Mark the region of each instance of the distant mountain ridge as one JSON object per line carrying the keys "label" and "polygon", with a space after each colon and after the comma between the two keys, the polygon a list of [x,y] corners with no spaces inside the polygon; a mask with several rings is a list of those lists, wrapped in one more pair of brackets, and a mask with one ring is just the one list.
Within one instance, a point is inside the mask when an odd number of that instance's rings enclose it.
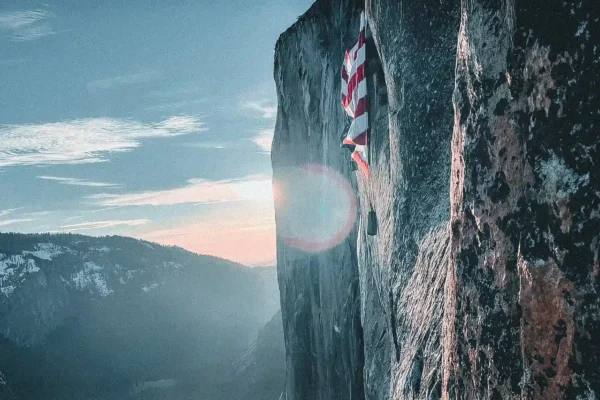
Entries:
{"label": "distant mountain ridge", "polygon": [[129,398],[134,387],[147,389],[144,399],[154,390],[170,390],[197,395],[200,389],[211,399],[220,399],[237,359],[243,356],[259,331],[277,312],[279,299],[274,268],[256,270],[216,257],[197,255],[176,247],[167,247],[129,238],[114,236],[100,238],[67,234],[21,235],[23,234],[0,234],[0,355],[0,368],[8,385],[19,399],[91,399],[109,390],[111,399]]}

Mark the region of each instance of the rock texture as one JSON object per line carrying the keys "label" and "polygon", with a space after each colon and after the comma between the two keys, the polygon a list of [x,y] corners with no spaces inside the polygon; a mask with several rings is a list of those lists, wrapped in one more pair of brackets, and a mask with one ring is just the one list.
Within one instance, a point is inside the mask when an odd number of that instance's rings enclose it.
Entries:
{"label": "rock texture", "polygon": [[[286,399],[343,400],[364,400],[363,364],[364,352],[362,325],[360,319],[359,277],[356,254],[356,229],[346,239],[333,249],[316,254],[301,251],[286,243],[281,234],[286,211],[276,203],[277,239],[278,252],[277,260],[287,361]],[[284,180],[289,191],[282,196],[303,192],[295,184],[294,174],[289,172],[290,168],[312,163],[325,165],[348,176],[348,155],[339,148],[339,138],[346,121],[339,102],[339,69],[346,46],[357,37],[359,11],[355,4],[317,2],[296,24],[282,35],[276,47],[275,72],[279,108],[272,152],[274,180],[280,183]],[[328,188],[324,186],[320,192],[306,199],[313,210],[319,210]],[[314,223],[319,223],[315,214]]]}
{"label": "rock texture", "polygon": [[457,57],[451,198],[452,214],[452,266],[449,272],[444,395],[449,398],[499,398],[592,399],[600,396],[600,374],[597,367],[600,357],[599,247],[600,243],[600,151],[599,116],[600,8],[591,1],[562,1],[530,2],[509,0],[500,4],[489,1],[463,1]]}
{"label": "rock texture", "polygon": [[231,399],[248,400],[279,400],[285,388],[286,373],[285,364],[285,351],[281,313],[277,313],[260,331],[257,337],[252,343],[248,351],[239,361],[232,379],[242,384],[237,385],[230,395]]}
{"label": "rock texture", "polygon": [[[283,200],[297,191],[289,168],[310,162],[340,173],[352,184],[358,203],[357,224],[345,240],[331,249],[313,253],[296,249],[281,233],[290,231],[287,207],[276,201],[278,236],[278,266],[288,370],[286,393],[288,400],[490,398],[595,398],[600,396],[600,378],[594,367],[598,360],[598,297],[600,211],[598,70],[600,51],[597,47],[599,9],[590,2],[447,1],[319,0],[281,37],[276,46],[275,70],[279,107],[272,153],[275,183]],[[370,34],[367,47],[372,174],[369,179],[348,170],[349,154],[338,145],[347,120],[339,104],[339,70],[345,49],[355,44],[361,7],[366,7]],[[370,208],[378,212],[379,235],[366,236],[365,217]],[[323,186],[321,195],[308,200],[315,211],[325,207],[329,187]]]}

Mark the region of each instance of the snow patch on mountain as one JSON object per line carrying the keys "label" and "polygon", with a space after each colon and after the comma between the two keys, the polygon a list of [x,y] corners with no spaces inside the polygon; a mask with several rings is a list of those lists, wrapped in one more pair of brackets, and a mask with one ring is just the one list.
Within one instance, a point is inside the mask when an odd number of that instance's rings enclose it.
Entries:
{"label": "snow patch on mountain", "polygon": [[107,284],[105,275],[101,272],[104,268],[92,262],[85,262],[83,269],[71,275],[71,279],[77,289],[82,290],[89,287],[95,288],[102,297],[106,297],[114,291],[109,289]]}
{"label": "snow patch on mountain", "polygon": [[104,246],[100,247],[94,247],[89,249],[92,251],[94,251],[103,253],[107,253],[111,251],[112,250],[108,247]]}
{"label": "snow patch on mountain", "polygon": [[0,287],[0,291],[7,297],[9,297],[15,289],[15,287],[11,285],[6,285],[8,286],[2,286]]}
{"label": "snow patch on mountain", "polygon": [[129,280],[133,278],[133,277],[137,275],[141,275],[145,274],[145,271],[140,269],[133,269],[135,270],[130,270],[126,271],[126,276],[127,280]]}
{"label": "snow patch on mountain", "polygon": [[0,291],[7,297],[14,292],[15,288],[24,282],[28,274],[39,272],[40,268],[36,266],[34,259],[27,259],[21,255],[13,255],[9,256],[0,253]]}
{"label": "snow patch on mountain", "polygon": [[[132,282],[136,282],[136,286],[147,293],[160,286],[156,279],[162,279],[163,275],[172,273],[183,269],[187,264],[179,262],[162,260],[153,264],[151,268],[147,270],[140,268],[130,268],[118,264],[110,265],[104,262],[107,256],[119,249],[102,243],[91,243],[83,249],[75,250],[72,245],[66,246],[45,242],[41,242],[34,245],[27,250],[22,250],[20,254],[10,255],[0,253],[0,292],[8,297],[21,286],[26,283],[27,275],[41,270],[36,263],[56,262],[63,267],[70,270],[60,277],[66,285],[79,291],[87,291],[105,298],[114,292],[112,285],[121,287]],[[73,266],[71,258],[63,258],[69,255],[76,255],[81,261]],[[141,242],[144,246],[156,250],[151,244]],[[45,280],[39,282],[45,285]]]}
{"label": "snow patch on mountain", "polygon": [[24,256],[31,255],[38,258],[43,260],[52,261],[53,257],[60,255],[66,252],[69,252],[73,253],[74,251],[70,249],[50,243],[40,243],[34,246],[35,250],[33,251],[23,251],[22,253]]}
{"label": "snow patch on mountain", "polygon": [[177,270],[178,269],[182,268],[183,266],[182,264],[175,262],[170,261],[168,262],[163,262],[163,267],[165,268],[169,268]]}
{"label": "snow patch on mountain", "polygon": [[147,293],[148,292],[155,288],[159,286],[159,284],[157,283],[153,283],[150,285],[146,285],[142,286],[142,290]]}

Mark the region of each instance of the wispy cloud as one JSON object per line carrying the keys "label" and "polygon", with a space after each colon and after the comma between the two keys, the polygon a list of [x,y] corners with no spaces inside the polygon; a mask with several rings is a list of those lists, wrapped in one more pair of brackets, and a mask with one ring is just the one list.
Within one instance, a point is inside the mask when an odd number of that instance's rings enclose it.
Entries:
{"label": "wispy cloud", "polygon": [[15,211],[19,210],[21,208],[13,208],[9,209],[6,209],[0,210],[0,217],[2,217],[10,214],[14,212]]}
{"label": "wispy cloud", "polygon": [[[187,116],[173,116],[153,125],[154,130],[153,137],[162,136],[175,136],[179,133],[189,133],[206,130],[203,123],[198,118]],[[150,136],[142,135],[142,137],[148,137]]]}
{"label": "wispy cloud", "polygon": [[277,114],[277,107],[276,103],[266,100],[261,101],[254,101],[243,104],[243,108],[251,111],[256,112],[261,115],[262,118],[267,119],[274,119]]}
{"label": "wispy cloud", "polygon": [[28,218],[20,218],[18,219],[0,220],[0,227],[14,224],[22,222],[29,222],[33,220],[34,219]]}
{"label": "wispy cloud", "polygon": [[[243,103],[242,108],[250,111],[273,124],[277,114],[277,105],[275,102],[268,100],[263,100],[257,101]],[[252,140],[260,149],[263,153],[270,153],[273,136],[274,128],[266,128],[260,130]]]}
{"label": "wispy cloud", "polygon": [[143,83],[154,80],[160,76],[160,72],[153,70],[148,70],[135,73],[127,74],[111,77],[94,80],[90,82],[86,85],[87,89],[92,92],[109,89],[118,86],[130,85]]}
{"label": "wispy cloud", "polygon": [[261,152],[270,153],[271,151],[271,147],[273,139],[274,133],[274,129],[264,129],[259,132],[257,136],[256,136],[251,140],[263,151]]}
{"label": "wispy cloud", "polygon": [[166,190],[119,194],[111,194],[105,193],[93,195],[86,197],[97,205],[110,207],[115,206],[142,206],[146,205],[159,206],[182,204],[190,203],[195,204],[206,204],[231,202],[244,200],[249,201],[265,202],[271,204],[273,200],[271,179],[265,176],[250,176],[243,179],[214,181],[199,179],[191,179],[185,187]]}
{"label": "wispy cloud", "polygon": [[103,212],[108,211],[114,210],[123,207],[121,206],[115,206],[113,207],[108,207],[97,209],[85,210],[81,210],[81,213],[84,214],[94,214]]}
{"label": "wispy cloud", "polygon": [[18,208],[15,208],[0,210],[0,218],[4,217],[11,214],[16,214],[11,216],[12,218],[8,220],[0,221],[0,226],[12,224],[20,222],[27,222],[31,221],[36,220],[40,217],[44,217],[52,214],[52,211],[40,211],[21,213],[15,213],[15,211],[22,210],[23,206]]}
{"label": "wispy cloud", "polygon": [[39,10],[32,10],[30,11],[22,11],[4,12],[0,13],[0,29],[7,30],[16,30],[33,25],[34,24],[47,18],[48,16],[46,12]]}
{"label": "wispy cloud", "polygon": [[230,142],[216,142],[209,141],[205,142],[187,142],[174,144],[177,146],[180,146],[189,148],[210,149],[225,149],[230,147],[234,144]]}
{"label": "wispy cloud", "polygon": [[183,96],[194,94],[199,92],[203,89],[197,82],[184,82],[180,83],[178,87],[174,87],[171,85],[164,89],[156,90],[148,92],[145,96],[148,97],[160,98],[161,99],[168,97],[175,97],[179,98]]}
{"label": "wispy cloud", "polygon": [[162,104],[146,107],[145,110],[152,111],[174,110],[192,106],[207,102],[209,100],[206,98],[200,98],[195,100],[183,101],[173,102]]}
{"label": "wispy cloud", "polygon": [[45,211],[40,211],[24,213],[23,216],[30,217],[42,217],[51,215],[55,212],[54,211],[50,211],[49,210]]}
{"label": "wispy cloud", "polygon": [[7,33],[10,38],[15,41],[29,41],[34,40],[57,33],[51,26],[48,21],[53,15],[47,11],[39,10],[27,10],[21,11],[4,12],[0,13],[0,31]]}
{"label": "wispy cloud", "polygon": [[61,229],[72,231],[85,230],[100,229],[121,226],[137,226],[146,224],[151,221],[147,219],[133,219],[131,220],[111,220],[97,221],[85,222],[76,224],[66,225],[60,226]]}
{"label": "wispy cloud", "polygon": [[42,124],[0,125],[0,167],[20,165],[69,164],[92,163],[105,161],[107,153],[129,151],[141,145],[140,140],[144,138],[171,137],[205,131],[204,123],[198,117],[186,116],[177,116],[168,118],[158,123],[142,123],[138,121],[107,118],[94,118]]}
{"label": "wispy cloud", "polygon": [[112,188],[121,186],[122,185],[112,183],[92,181],[83,179],[68,177],[46,176],[37,176],[37,178],[45,180],[57,181],[61,184],[77,186],[96,187],[101,187]]}

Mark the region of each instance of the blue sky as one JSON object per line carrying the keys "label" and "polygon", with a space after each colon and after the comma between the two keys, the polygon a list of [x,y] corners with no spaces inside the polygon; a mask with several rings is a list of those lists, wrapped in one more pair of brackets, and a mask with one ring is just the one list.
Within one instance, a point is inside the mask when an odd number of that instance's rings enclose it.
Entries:
{"label": "blue sky", "polygon": [[0,12],[0,231],[37,232],[69,232],[96,235],[119,234],[181,246],[200,253],[217,255],[250,264],[272,263],[275,257],[273,208],[270,178],[270,146],[276,111],[274,84],[272,78],[273,47],[278,36],[310,6],[311,0],[161,1],[11,1],[3,0]]}

